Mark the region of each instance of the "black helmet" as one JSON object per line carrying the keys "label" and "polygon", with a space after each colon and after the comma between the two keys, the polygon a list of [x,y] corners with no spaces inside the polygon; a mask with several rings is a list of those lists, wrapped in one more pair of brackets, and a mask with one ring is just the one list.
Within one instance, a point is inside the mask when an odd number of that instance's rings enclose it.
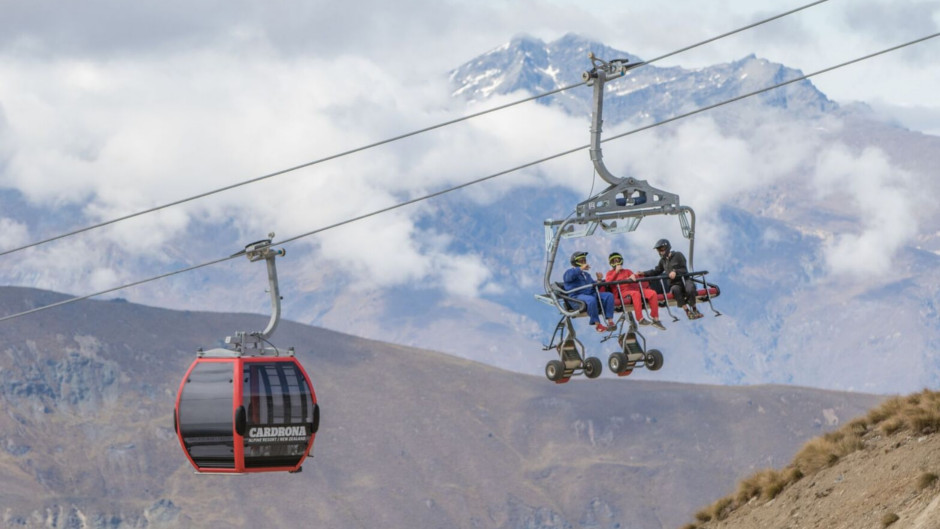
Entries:
{"label": "black helmet", "polygon": [[608,260],[609,264],[613,264],[612,262],[615,258],[620,259],[623,263],[623,259],[621,254],[616,252],[612,252],[614,253],[609,254]]}
{"label": "black helmet", "polygon": [[666,239],[661,239],[654,245],[654,249],[658,250],[662,248],[666,248],[666,253],[669,253],[671,249],[671,245],[669,241]]}
{"label": "black helmet", "polygon": [[570,262],[572,266],[577,266],[576,261],[586,257],[588,254],[588,252],[580,251],[576,251],[578,252],[575,252],[571,255]]}

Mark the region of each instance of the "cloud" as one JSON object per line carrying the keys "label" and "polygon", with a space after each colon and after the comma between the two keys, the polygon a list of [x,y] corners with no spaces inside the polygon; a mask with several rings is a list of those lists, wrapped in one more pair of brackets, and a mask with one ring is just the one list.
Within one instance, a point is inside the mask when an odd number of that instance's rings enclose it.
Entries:
{"label": "cloud", "polygon": [[11,278],[17,284],[79,295],[111,288],[127,280],[131,271],[124,266],[124,259],[120,254],[103,251],[106,247],[99,242],[73,240],[64,240],[53,249],[34,248],[18,256],[3,256],[7,261],[5,276]]}
{"label": "cloud", "polygon": [[[91,65],[67,60],[40,68],[28,63],[6,63],[3,74],[14,81],[0,90],[0,99],[9,109],[6,132],[11,157],[3,172],[3,184],[21,190],[30,202],[41,205],[84,204],[91,221],[109,219],[290,167],[379,139],[386,131],[374,124],[382,119],[386,128],[407,126],[410,119],[400,120],[401,112],[387,92],[372,90],[376,84],[394,88],[380,68],[371,63],[345,58],[329,63],[310,62],[302,65],[273,61],[266,55],[240,57],[219,56],[210,53],[166,58],[148,63],[115,61]],[[277,197],[282,187],[293,187],[301,179],[299,174],[227,192],[186,208],[191,214],[213,218],[229,217],[233,207],[253,213],[278,208],[265,197]],[[370,161],[390,158],[380,153],[366,157],[367,177],[382,174]],[[308,169],[302,175],[314,189],[326,178]],[[367,72],[354,80],[338,74],[349,67]],[[408,182],[397,177],[384,186],[397,191],[396,182]],[[415,108],[415,101],[403,101],[405,108]],[[350,199],[332,203],[357,205]],[[342,190],[344,181],[333,183]]]}
{"label": "cloud", "polygon": [[357,0],[341,3],[319,0],[309,2],[240,0],[229,1],[211,0],[194,5],[176,0],[161,2],[143,1],[130,4],[108,0],[91,0],[79,6],[63,6],[47,0],[6,6],[0,24],[0,50],[37,57],[121,59],[176,54],[189,50],[216,49],[238,54],[262,48],[288,60],[348,56],[364,57],[419,79],[432,72],[440,72],[497,45],[518,31],[518,21],[523,17],[538,25],[564,26],[568,18],[556,15],[571,9],[559,9],[541,1],[522,6],[488,5],[484,2],[405,0],[392,4],[376,0]]}
{"label": "cloud", "polygon": [[415,243],[415,228],[409,219],[399,214],[390,214],[380,218],[370,219],[323,234],[318,240],[320,254],[317,260],[323,263],[316,267],[326,270],[348,270],[350,277],[356,278],[363,287],[384,287],[403,284],[418,286],[429,273],[431,265]]}
{"label": "cloud", "polygon": [[[429,150],[421,159],[422,173],[428,176],[444,172],[455,175],[447,182],[456,184],[502,172],[587,145],[589,141],[587,125],[583,117],[572,117],[555,108],[531,102],[468,121],[467,126],[444,131],[434,150]],[[467,195],[479,202],[486,203],[498,198],[510,189],[521,186],[546,185],[541,176],[551,185],[561,185],[579,192],[586,190],[593,178],[587,148],[570,155],[555,159],[546,164],[533,166],[497,177],[483,185],[466,190]],[[484,103],[471,105],[464,113],[469,114],[523,99],[531,94],[516,92],[508,95],[490,98]],[[448,145],[459,146],[456,150]]]}
{"label": "cloud", "polygon": [[882,98],[877,98],[867,102],[879,117],[879,118],[889,122],[895,122],[911,130],[919,131],[940,137],[940,108],[921,105],[897,105],[888,103]]}
{"label": "cloud", "polygon": [[[291,62],[262,51],[235,56],[200,50],[185,54],[103,62],[63,59],[39,66],[28,61],[10,61],[0,67],[16,83],[0,89],[0,101],[15,109],[8,118],[11,157],[2,174],[4,185],[19,189],[30,203],[42,207],[80,205],[90,225],[299,165],[449,119],[469,111],[453,107],[444,75],[416,87],[404,83],[381,65],[358,57],[340,57],[331,61]],[[553,109],[532,103],[518,109],[315,165],[102,229],[95,238],[129,255],[168,263],[166,247],[183,245],[192,222],[233,225],[243,241],[216,241],[220,247],[233,250],[274,230],[282,238],[303,234],[556,152],[586,140],[574,141],[572,119]],[[427,207],[419,203],[362,228],[338,228],[344,235],[319,234],[304,247],[353,268],[384,286],[414,282],[423,277],[457,295],[474,295],[487,284],[488,273],[480,258],[448,250],[449,239],[429,228],[419,231],[414,224]],[[504,190],[537,182],[532,171],[520,172],[473,189],[467,196],[481,204],[500,198]],[[374,262],[375,249],[383,255],[382,264]],[[530,142],[532,136],[545,136],[544,142]],[[452,280],[459,273],[468,276],[462,282]]]}
{"label": "cloud", "polygon": [[893,257],[899,249],[910,242],[919,229],[911,198],[917,195],[907,187],[911,175],[892,166],[883,152],[875,148],[868,148],[856,156],[845,146],[839,145],[820,154],[817,165],[814,182],[822,198],[847,202],[851,212],[858,220],[861,229],[856,232],[838,233],[825,245],[825,257],[830,273],[835,276],[847,274],[855,276],[868,276],[886,273],[890,270]]}
{"label": "cloud", "polygon": [[444,255],[435,259],[440,269],[439,279],[444,290],[456,296],[469,297],[477,297],[483,291],[493,294],[497,292],[496,287],[487,283],[492,274],[482,261],[476,256],[460,256],[456,257]]}
{"label": "cloud", "polygon": [[313,259],[312,269],[314,274],[329,275],[334,274],[345,275],[354,290],[366,292],[379,288],[402,287],[417,290],[436,288],[456,296],[477,297],[485,287],[491,274],[479,256],[455,253],[448,250],[451,241],[450,237],[431,231],[419,230],[411,219],[400,213],[392,213],[343,227],[323,234],[316,239],[319,251]]}
{"label": "cloud", "polygon": [[[903,28],[906,34],[925,36],[938,31],[940,24],[940,3],[933,1],[911,0],[894,0],[890,3],[867,0],[854,2],[849,9],[845,9],[842,15],[847,26],[851,29],[869,36],[873,36],[885,44],[896,43],[898,36],[898,28]],[[921,48],[915,52],[925,59],[930,56]]]}
{"label": "cloud", "polygon": [[28,227],[24,224],[14,219],[4,217],[0,217],[0,249],[7,249],[21,246],[29,242],[29,234]]}
{"label": "cloud", "polygon": [[[816,151],[819,133],[777,111],[765,109],[757,112],[737,114],[735,131],[723,132],[711,116],[700,116],[610,142],[605,144],[605,158],[612,173],[645,180],[654,187],[679,195],[681,203],[695,210],[698,249],[708,254],[720,254],[723,228],[717,218],[721,207],[735,203],[752,193],[791,177]],[[673,219],[668,219],[656,227],[673,239],[678,239],[678,223]],[[645,230],[653,229],[654,219],[643,220]],[[623,124],[610,134],[618,134],[621,128],[629,130],[629,124]],[[655,240],[649,240],[644,246],[651,246]]]}
{"label": "cloud", "polygon": [[190,225],[190,218],[183,210],[171,208],[117,223],[107,228],[106,238],[109,244],[113,244],[115,249],[127,254],[140,257],[145,257],[150,260],[165,263],[176,257],[175,252],[168,252],[167,247],[174,240],[185,241],[187,229]]}

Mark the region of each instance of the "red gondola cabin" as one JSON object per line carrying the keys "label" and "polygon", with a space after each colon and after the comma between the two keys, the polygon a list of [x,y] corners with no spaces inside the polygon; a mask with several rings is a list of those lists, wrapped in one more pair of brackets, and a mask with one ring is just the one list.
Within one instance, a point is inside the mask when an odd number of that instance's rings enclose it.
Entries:
{"label": "red gondola cabin", "polygon": [[292,356],[265,357],[233,355],[231,350],[215,349],[196,359],[190,367],[180,385],[175,408],[175,426],[181,446],[194,468],[200,473],[243,473],[277,471],[299,472],[307,454],[311,453],[319,421],[319,410],[312,383],[300,363]]}

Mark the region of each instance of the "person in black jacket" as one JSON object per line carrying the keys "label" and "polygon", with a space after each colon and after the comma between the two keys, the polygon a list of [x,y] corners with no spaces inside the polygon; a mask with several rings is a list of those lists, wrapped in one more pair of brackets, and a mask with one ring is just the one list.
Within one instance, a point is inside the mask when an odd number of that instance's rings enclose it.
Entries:
{"label": "person in black jacket", "polygon": [[655,268],[645,271],[636,275],[645,277],[667,275],[669,279],[669,291],[673,296],[678,306],[684,310],[688,318],[694,320],[704,316],[696,307],[696,288],[694,282],[688,277],[684,275],[688,273],[686,257],[680,252],[672,251],[668,239],[660,239],[654,247],[660,255],[660,260]]}

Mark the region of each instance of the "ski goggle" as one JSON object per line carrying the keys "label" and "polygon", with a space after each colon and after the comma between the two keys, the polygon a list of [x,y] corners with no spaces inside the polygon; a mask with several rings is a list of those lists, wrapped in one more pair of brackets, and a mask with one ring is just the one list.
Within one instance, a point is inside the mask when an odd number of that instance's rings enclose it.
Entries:
{"label": "ski goggle", "polygon": [[614,256],[609,259],[609,263],[612,265],[619,264],[623,262],[623,259],[619,256]]}

